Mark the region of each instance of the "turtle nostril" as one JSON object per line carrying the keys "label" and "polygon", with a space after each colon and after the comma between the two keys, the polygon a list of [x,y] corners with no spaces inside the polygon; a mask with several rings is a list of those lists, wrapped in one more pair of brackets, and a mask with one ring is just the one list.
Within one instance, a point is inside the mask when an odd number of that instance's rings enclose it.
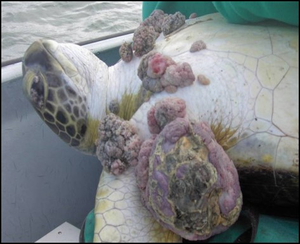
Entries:
{"label": "turtle nostril", "polygon": [[87,128],[85,124],[84,123],[81,127],[80,134],[82,136],[84,136],[85,133]]}

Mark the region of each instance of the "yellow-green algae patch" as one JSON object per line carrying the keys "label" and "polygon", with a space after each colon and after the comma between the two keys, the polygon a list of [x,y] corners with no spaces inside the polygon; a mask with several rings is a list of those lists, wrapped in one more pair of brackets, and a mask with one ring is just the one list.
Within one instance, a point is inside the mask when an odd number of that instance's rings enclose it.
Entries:
{"label": "yellow-green algae patch", "polygon": [[95,154],[96,150],[96,144],[95,146],[96,141],[98,138],[98,128],[100,121],[96,119],[93,119],[89,116],[88,115],[87,122],[86,131],[85,135],[83,139],[78,147],[78,149],[82,150],[84,152],[88,153]]}
{"label": "yellow-green algae patch", "polygon": [[238,139],[237,140],[237,137],[232,136],[237,132],[238,128],[234,129],[233,129],[229,127],[223,127],[223,126],[220,121],[217,123],[211,123],[210,125],[211,129],[215,136],[216,141],[222,146],[224,150],[227,150],[236,144]]}
{"label": "yellow-green algae patch", "polygon": [[[124,94],[119,102],[119,111],[117,114],[119,117],[125,120],[130,120],[135,113],[143,103],[148,101],[150,98],[152,94],[152,92],[148,91],[141,87],[138,93],[134,94],[127,91],[126,90]],[[107,107],[106,112],[108,115],[109,111]]]}

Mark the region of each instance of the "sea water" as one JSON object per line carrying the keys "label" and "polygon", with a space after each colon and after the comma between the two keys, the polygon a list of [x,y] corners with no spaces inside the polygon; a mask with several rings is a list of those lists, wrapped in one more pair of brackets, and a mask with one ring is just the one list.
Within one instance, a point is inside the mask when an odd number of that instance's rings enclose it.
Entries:
{"label": "sea water", "polygon": [[1,22],[2,26],[1,31],[1,62],[22,57],[24,53],[31,43],[38,39],[46,38],[55,40],[59,42],[69,42],[76,43],[96,38],[137,28],[142,19],[142,2],[111,1],[103,2],[79,2],[63,1],[65,2],[47,1],[23,2],[2,1],[1,4]]}

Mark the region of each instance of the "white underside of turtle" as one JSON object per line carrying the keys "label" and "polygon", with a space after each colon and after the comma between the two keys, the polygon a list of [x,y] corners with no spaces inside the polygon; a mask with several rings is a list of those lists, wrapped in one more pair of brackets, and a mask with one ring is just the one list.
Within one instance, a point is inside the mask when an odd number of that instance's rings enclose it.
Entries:
{"label": "white underside of turtle", "polygon": [[[24,59],[24,90],[37,111],[55,133],[72,146],[86,152],[95,152],[95,143],[98,136],[98,125],[109,112],[110,103],[116,100],[120,108],[119,116],[130,120],[142,142],[152,136],[148,128],[147,113],[158,102],[171,97],[183,100],[186,106],[186,117],[191,121],[203,121],[209,125],[217,142],[221,145],[235,165],[239,174],[244,200],[248,193],[255,202],[268,200],[275,204],[298,205],[298,196],[292,196],[291,192],[298,192],[298,125],[299,121],[298,106],[299,95],[298,90],[298,28],[272,22],[254,25],[231,25],[217,13],[198,18],[189,20],[178,30],[166,36],[162,34],[158,38],[152,51],[171,58],[174,62],[181,64],[185,62],[189,64],[195,79],[192,83],[183,87],[163,87],[162,91],[151,93],[141,93],[142,82],[137,72],[142,58],[135,57],[129,62],[119,61],[115,66],[108,67],[90,52],[73,44],[59,44],[53,41],[43,41],[33,45]],[[181,237],[161,226],[152,216],[141,200],[141,193],[136,183],[133,166],[126,166],[123,174],[116,176],[105,171],[102,172],[97,191],[95,209],[95,229],[94,242],[179,242]],[[206,44],[206,48],[195,52],[190,52],[191,45],[200,40]],[[206,239],[210,234],[204,235],[197,239]],[[194,233],[190,234],[190,239],[195,239]],[[40,59],[44,54],[46,58]],[[161,149],[157,146],[156,151]]]}

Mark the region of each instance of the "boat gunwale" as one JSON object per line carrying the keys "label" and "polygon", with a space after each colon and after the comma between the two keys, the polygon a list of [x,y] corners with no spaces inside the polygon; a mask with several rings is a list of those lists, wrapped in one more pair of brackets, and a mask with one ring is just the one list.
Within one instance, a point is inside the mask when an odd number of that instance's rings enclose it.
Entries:
{"label": "boat gunwale", "polygon": [[[110,39],[122,36],[129,34],[133,34],[135,30],[136,29],[133,29],[119,33],[116,33],[108,35],[101,37],[96,38],[89,40],[84,41],[76,43],[74,43],[80,46],[83,46],[94,43],[102,41],[109,39]],[[18,57],[20,58],[16,58],[1,62],[1,68],[7,66],[17,63],[22,62],[22,57]]]}

